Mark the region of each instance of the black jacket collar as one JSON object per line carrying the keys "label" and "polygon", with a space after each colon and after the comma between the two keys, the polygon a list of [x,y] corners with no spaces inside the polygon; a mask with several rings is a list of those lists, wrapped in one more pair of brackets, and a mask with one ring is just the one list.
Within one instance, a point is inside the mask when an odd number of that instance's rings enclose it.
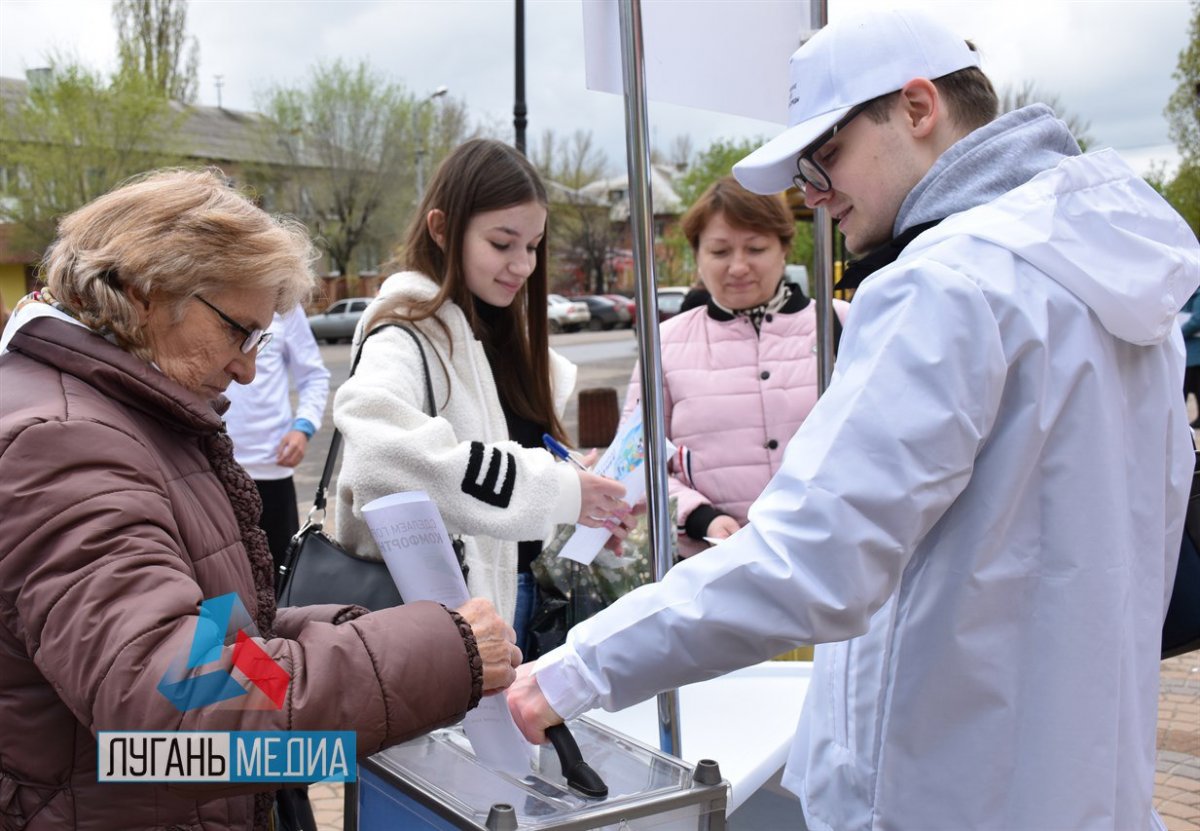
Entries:
{"label": "black jacket collar", "polygon": [[[787,282],[791,289],[791,293],[784,305],[776,311],[780,314],[789,314],[798,312],[804,309],[810,301],[798,284]],[[736,316],[717,306],[711,298],[707,301],[706,307],[707,315],[714,320],[725,322],[733,320]]]}
{"label": "black jacket collar", "polygon": [[888,242],[859,259],[848,264],[834,289],[857,289],[868,276],[895,261],[907,245],[925,231],[937,225],[942,219],[937,219],[910,227]]}

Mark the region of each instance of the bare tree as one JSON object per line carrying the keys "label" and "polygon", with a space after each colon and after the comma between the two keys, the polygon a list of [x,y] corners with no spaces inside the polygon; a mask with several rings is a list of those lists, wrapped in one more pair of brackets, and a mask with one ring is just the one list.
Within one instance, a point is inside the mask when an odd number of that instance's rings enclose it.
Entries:
{"label": "bare tree", "polygon": [[194,37],[188,37],[186,30],[187,0],[114,0],[112,12],[118,33],[118,54],[121,74],[135,74],[145,78],[167,98],[188,103],[195,102],[198,84],[198,43]]}
{"label": "bare tree", "polygon": [[1095,140],[1089,133],[1090,123],[1078,115],[1069,111],[1062,102],[1059,95],[1039,90],[1033,81],[1027,81],[1019,87],[1005,87],[1000,94],[999,111],[1003,114],[1036,103],[1042,103],[1054,110],[1058,117],[1064,121],[1084,151]]}
{"label": "bare tree", "polygon": [[687,171],[692,163],[695,155],[693,141],[690,134],[684,133],[675,136],[672,140],[667,153],[667,161],[677,173],[683,173]]}
{"label": "bare tree", "polygon": [[569,138],[558,139],[551,130],[545,130],[530,159],[548,181],[551,192],[553,223],[551,238],[555,257],[560,263],[573,265],[582,272],[591,291],[595,293],[605,293],[611,272],[610,255],[619,238],[619,226],[612,221],[607,193],[598,191],[595,184],[606,175],[609,166],[606,155],[596,145],[591,131],[576,130]]}

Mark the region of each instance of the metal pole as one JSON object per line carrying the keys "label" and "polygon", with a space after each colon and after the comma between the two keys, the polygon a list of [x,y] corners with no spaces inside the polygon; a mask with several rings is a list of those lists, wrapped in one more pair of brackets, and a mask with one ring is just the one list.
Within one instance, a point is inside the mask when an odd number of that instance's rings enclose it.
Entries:
{"label": "metal pole", "polygon": [[426,152],[425,137],[421,128],[419,116],[427,104],[447,94],[448,87],[441,85],[420,101],[415,103],[412,112],[412,128],[415,146],[415,187],[416,193],[415,204],[419,207],[423,195],[424,185],[424,159]]}
{"label": "metal pole", "polygon": [[[818,360],[818,395],[823,394],[831,379],[833,368],[833,318],[832,295],[833,273],[833,239],[831,218],[827,209],[821,207],[814,210],[813,225],[814,253],[814,266],[813,291],[817,324]],[[811,0],[811,23],[814,30],[822,28],[828,23],[828,0]]]}
{"label": "metal pole", "polygon": [[422,199],[424,186],[423,177],[423,158],[425,152],[423,138],[419,138],[419,111],[424,105],[424,100],[414,103],[411,117],[413,138],[415,145],[415,190],[416,194],[414,204],[419,207]]}
{"label": "metal pole", "polygon": [[[624,93],[631,232],[637,300],[639,312],[640,372],[647,485],[647,517],[649,537],[653,546],[656,579],[662,580],[670,566],[670,531],[674,520],[668,514],[668,499],[661,359],[654,259],[653,219],[651,197],[647,107],[645,95],[644,54],[639,0],[620,0],[619,7]],[[676,756],[681,756],[678,690],[658,694],[660,749]]]}
{"label": "metal pole", "polygon": [[515,95],[514,110],[515,148],[522,154],[526,154],[526,144],[525,131],[527,123],[526,115],[524,59],[524,0],[515,0]]}

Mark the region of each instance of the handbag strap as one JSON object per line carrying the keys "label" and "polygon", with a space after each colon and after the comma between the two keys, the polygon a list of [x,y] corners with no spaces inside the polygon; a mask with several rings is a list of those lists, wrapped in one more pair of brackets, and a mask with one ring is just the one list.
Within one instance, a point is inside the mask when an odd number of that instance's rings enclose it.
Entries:
{"label": "handbag strap", "polygon": [[[353,376],[359,363],[366,340],[385,328],[398,328],[405,332],[413,339],[421,358],[425,391],[425,413],[432,418],[437,416],[434,394],[426,354],[420,339],[416,332],[411,327],[398,323],[385,323],[366,333],[359,345],[352,362],[349,375]],[[342,434],[335,427],[326,461],[317,488],[312,509],[309,514],[309,522],[315,513],[324,511],[326,504],[326,493],[340,450]]]}

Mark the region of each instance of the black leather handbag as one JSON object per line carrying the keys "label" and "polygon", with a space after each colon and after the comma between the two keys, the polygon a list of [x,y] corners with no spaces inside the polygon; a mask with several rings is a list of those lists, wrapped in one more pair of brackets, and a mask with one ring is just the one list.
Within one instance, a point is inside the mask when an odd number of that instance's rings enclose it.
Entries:
{"label": "black leather handbag", "polygon": [[[326,461],[311,509],[304,525],[291,540],[276,579],[276,593],[281,607],[332,603],[361,606],[372,611],[401,605],[403,601],[384,563],[359,557],[347,551],[323,530],[327,488],[340,451],[341,433],[335,429]],[[436,416],[434,396],[425,352],[418,336],[411,328],[398,324],[384,324],[365,335],[363,341],[384,328],[395,327],[407,332],[416,344],[422,360],[426,399],[425,412],[432,417]],[[453,546],[465,578],[467,573],[462,540],[454,538]],[[364,345],[360,344],[351,366],[350,376],[355,372]]]}

